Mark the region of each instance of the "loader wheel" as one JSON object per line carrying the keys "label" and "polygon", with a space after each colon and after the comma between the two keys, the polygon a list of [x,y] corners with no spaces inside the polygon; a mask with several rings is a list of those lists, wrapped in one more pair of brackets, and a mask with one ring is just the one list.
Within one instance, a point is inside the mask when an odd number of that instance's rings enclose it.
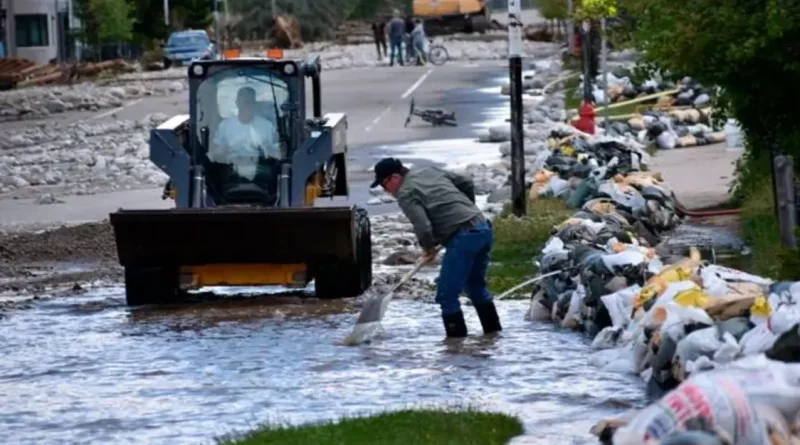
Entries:
{"label": "loader wheel", "polygon": [[176,268],[162,267],[125,267],[125,278],[126,300],[127,305],[134,306],[152,304],[157,304],[174,303],[180,300],[179,275]]}
{"label": "loader wheel", "polygon": [[357,208],[356,215],[358,230],[356,244],[356,262],[342,263],[320,267],[316,274],[315,279],[316,296],[321,299],[331,299],[357,297],[364,293],[372,285],[372,253],[370,220],[365,209]]}

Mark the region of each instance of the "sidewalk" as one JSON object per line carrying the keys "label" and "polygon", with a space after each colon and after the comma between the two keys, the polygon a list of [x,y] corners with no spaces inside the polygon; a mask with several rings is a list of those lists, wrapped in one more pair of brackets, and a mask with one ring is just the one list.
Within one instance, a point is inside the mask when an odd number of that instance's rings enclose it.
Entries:
{"label": "sidewalk", "polygon": [[705,207],[723,203],[730,198],[728,191],[732,180],[735,166],[735,161],[740,157],[742,152],[727,151],[724,143],[705,146],[658,151],[652,158],[651,170],[662,173],[665,181],[671,187],[679,201],[689,209]]}

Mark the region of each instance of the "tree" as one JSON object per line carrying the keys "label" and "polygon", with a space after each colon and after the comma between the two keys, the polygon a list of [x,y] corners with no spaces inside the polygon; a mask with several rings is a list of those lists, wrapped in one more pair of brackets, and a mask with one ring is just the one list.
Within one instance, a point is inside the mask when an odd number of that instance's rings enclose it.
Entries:
{"label": "tree", "polygon": [[543,18],[547,20],[551,24],[555,21],[555,29],[554,34],[560,34],[563,24],[565,27],[565,20],[568,14],[568,5],[567,0],[541,0],[540,12],[541,12]]}
{"label": "tree", "polygon": [[126,0],[89,0],[88,11],[95,21],[98,41],[106,43],[111,42],[119,42],[128,41],[132,36],[133,20],[131,16],[131,10]]}
{"label": "tree", "polygon": [[637,31],[632,37],[635,45],[642,50],[646,62],[659,69],[674,73],[690,75],[703,84],[720,86],[723,91],[723,103],[731,114],[742,124],[751,153],[756,157],[773,147],[779,147],[786,152],[796,155],[800,154],[800,128],[797,121],[797,105],[800,95],[800,36],[800,3],[795,0],[740,0],[733,2],[720,2],[716,0],[694,0],[687,2],[677,2],[673,0],[620,0],[621,6],[636,19]]}

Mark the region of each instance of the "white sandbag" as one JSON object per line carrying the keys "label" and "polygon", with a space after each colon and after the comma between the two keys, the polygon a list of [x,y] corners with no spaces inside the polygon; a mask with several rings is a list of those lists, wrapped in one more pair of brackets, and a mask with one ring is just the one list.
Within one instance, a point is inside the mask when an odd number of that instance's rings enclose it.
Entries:
{"label": "white sandbag", "polygon": [[614,433],[612,441],[615,445],[639,445],[652,443],[674,432],[685,430],[687,421],[699,418],[704,418],[729,435],[735,444],[759,445],[770,445],[765,423],[759,417],[738,380],[722,373],[712,371],[698,374],[684,382],[657,402],[640,411],[628,424],[621,427]]}
{"label": "white sandbag", "polygon": [[800,322],[800,305],[791,305],[785,304],[774,308],[770,318],[770,327],[772,332],[778,336],[790,330]]}
{"label": "white sandbag", "polygon": [[581,284],[578,284],[576,288],[572,293],[567,311],[561,324],[565,326],[571,322],[582,323],[581,314],[583,306],[583,302],[586,295],[585,287]]}
{"label": "white sandbag", "polygon": [[547,242],[542,250],[542,255],[545,255],[558,252],[565,252],[565,246],[563,240],[556,236],[552,236]]}
{"label": "white sandbag", "polygon": [[701,375],[721,373],[737,380],[742,388],[753,402],[766,404],[778,410],[787,418],[793,418],[800,413],[800,363],[787,363],[771,360],[762,354],[744,357],[725,365],[719,365],[717,369]]}
{"label": "white sandbag", "polygon": [[737,270],[719,265],[711,264],[704,267],[704,269],[708,269],[726,281],[740,281],[749,282],[764,286],[770,285],[774,281],[762,277]]}
{"label": "white sandbag", "polygon": [[551,318],[550,312],[542,303],[543,290],[541,291],[531,299],[530,305],[527,313],[525,319],[532,322],[547,321]]}
{"label": "white sandbag", "polygon": [[660,306],[673,302],[676,296],[682,292],[693,289],[700,289],[694,281],[687,280],[683,281],[669,283],[667,287],[657,299],[651,309]]}
{"label": "white sandbag", "polygon": [[715,270],[704,266],[700,271],[700,275],[703,283],[703,288],[709,296],[718,297],[726,296],[728,293],[728,283],[718,275]]}
{"label": "white sandbag", "polygon": [[741,355],[746,356],[758,354],[766,351],[771,348],[777,338],[777,337],[770,329],[767,323],[763,323],[755,326],[755,327],[744,334],[739,341]]}
{"label": "white sandbag", "polygon": [[632,250],[626,250],[618,253],[602,255],[602,260],[605,266],[611,271],[615,267],[630,265],[637,265],[646,261],[646,256],[640,252]]}
{"label": "white sandbag", "polygon": [[569,181],[561,178],[557,176],[552,176],[549,180],[546,188],[545,189],[544,193],[549,193],[553,196],[557,197],[569,190]]}
{"label": "white sandbag", "polygon": [[677,136],[669,131],[665,131],[657,136],[656,141],[657,144],[660,149],[674,149],[677,144]]}
{"label": "white sandbag", "polygon": [[702,324],[711,326],[714,324],[713,320],[706,311],[700,308],[692,307],[685,307],[673,302],[668,302],[663,306],[667,311],[667,315],[666,319],[660,328],[660,333],[669,337],[677,344],[686,337],[684,326],[693,323]]}
{"label": "white sandbag", "polygon": [[633,299],[641,290],[641,286],[637,285],[633,285],[614,293],[602,296],[601,299],[609,314],[612,322],[612,326],[616,328],[624,328],[631,322],[631,310],[633,306]]}
{"label": "white sandbag", "polygon": [[[695,360],[701,356],[713,357],[716,352],[721,349],[725,342],[720,337],[718,329],[714,326],[707,328],[698,330],[691,333],[678,342],[676,347],[675,356],[679,361],[682,368],[686,370],[686,362]],[[735,339],[731,338],[735,344]]]}

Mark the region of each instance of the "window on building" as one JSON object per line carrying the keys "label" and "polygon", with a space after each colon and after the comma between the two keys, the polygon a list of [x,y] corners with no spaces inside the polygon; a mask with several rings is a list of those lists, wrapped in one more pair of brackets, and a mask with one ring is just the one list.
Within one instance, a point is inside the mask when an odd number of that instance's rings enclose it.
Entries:
{"label": "window on building", "polygon": [[16,47],[40,47],[49,45],[48,22],[48,16],[45,14],[28,14],[24,15],[15,15],[16,43]]}

